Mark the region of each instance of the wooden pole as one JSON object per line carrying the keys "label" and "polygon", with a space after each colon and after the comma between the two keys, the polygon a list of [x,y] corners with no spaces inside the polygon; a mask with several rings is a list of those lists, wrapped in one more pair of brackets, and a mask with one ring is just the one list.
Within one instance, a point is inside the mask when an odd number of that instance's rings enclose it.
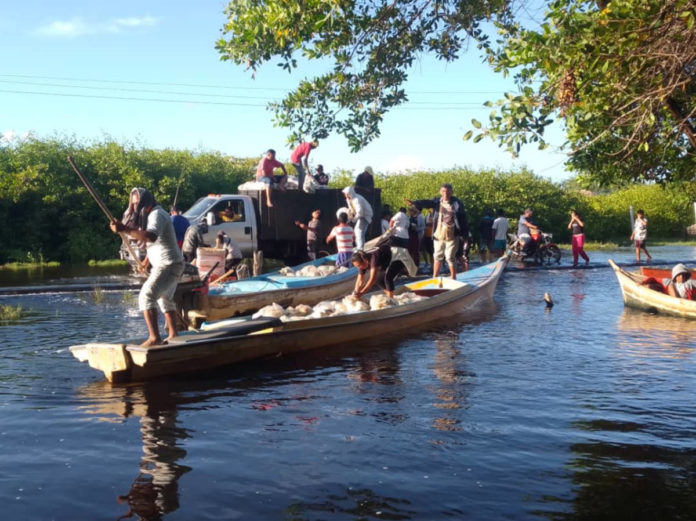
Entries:
{"label": "wooden pole", "polygon": [[[89,193],[93,198],[97,204],[107,217],[110,222],[115,221],[114,217],[101,199],[89,180],[79,169],[71,156],[68,156],[67,159],[73,169]],[[141,270],[142,266],[140,261],[133,249],[129,239],[124,232],[119,232],[120,235],[129,253],[135,262],[139,270]]]}

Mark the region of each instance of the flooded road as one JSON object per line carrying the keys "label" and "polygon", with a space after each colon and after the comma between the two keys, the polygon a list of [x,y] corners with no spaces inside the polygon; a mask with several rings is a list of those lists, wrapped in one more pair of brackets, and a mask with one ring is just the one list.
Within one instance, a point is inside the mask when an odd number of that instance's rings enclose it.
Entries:
{"label": "flooded road", "polygon": [[[0,499],[7,520],[112,520],[131,515],[133,519],[432,520],[436,519],[673,520],[696,519],[696,405],[696,322],[625,310],[611,269],[512,271],[504,273],[493,305],[470,317],[453,318],[451,326],[398,339],[379,338],[370,343],[245,364],[220,371],[143,385],[111,386],[97,372],[73,359],[66,347],[83,341],[145,334],[134,296],[121,292],[4,296],[0,303],[21,305],[29,314],[18,323],[0,325]],[[650,248],[654,258],[668,261],[696,259],[695,248]],[[632,252],[590,252],[594,268],[609,259],[631,262]],[[550,291],[556,305],[547,311],[541,297]]]}

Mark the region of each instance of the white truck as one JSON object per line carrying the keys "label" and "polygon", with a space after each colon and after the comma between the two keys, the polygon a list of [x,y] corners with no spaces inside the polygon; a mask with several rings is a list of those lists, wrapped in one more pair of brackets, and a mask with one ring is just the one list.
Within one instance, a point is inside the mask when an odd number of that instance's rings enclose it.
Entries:
{"label": "white truck", "polygon": [[[223,231],[240,245],[245,258],[253,258],[256,263],[264,257],[282,260],[287,265],[294,265],[306,260],[306,232],[295,225],[295,221],[306,223],[311,219],[311,213],[316,209],[321,209],[322,241],[337,222],[336,211],[347,204],[341,189],[322,189],[310,194],[299,190],[274,191],[273,198],[274,207],[266,206],[265,191],[242,191],[238,194],[211,194],[199,199],[183,215],[193,224],[206,219],[209,227],[204,237],[207,244],[215,245],[215,237],[219,231]],[[374,216],[368,232],[368,238],[380,235],[381,193],[378,189],[364,195],[373,206]],[[225,221],[221,216],[227,208],[231,208],[232,221]],[[328,252],[335,252],[335,242],[330,245],[322,245],[322,249]]]}

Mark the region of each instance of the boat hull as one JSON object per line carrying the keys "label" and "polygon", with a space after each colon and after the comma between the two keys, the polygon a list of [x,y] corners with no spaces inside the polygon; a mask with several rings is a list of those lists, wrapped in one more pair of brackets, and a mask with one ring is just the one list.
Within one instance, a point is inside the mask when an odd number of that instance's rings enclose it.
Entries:
{"label": "boat hull", "polygon": [[208,321],[218,320],[238,315],[248,314],[272,303],[276,303],[284,307],[301,304],[314,305],[323,300],[329,300],[341,297],[351,292],[355,282],[355,273],[350,272],[347,276],[337,277],[339,279],[331,282],[298,288],[286,288],[232,296],[212,295],[207,295],[208,305],[203,313]]}
{"label": "boat hull", "polygon": [[639,309],[653,313],[657,313],[691,319],[696,319],[696,301],[678,298],[656,291],[640,284],[644,277],[641,275],[631,273],[624,270],[618,266],[610,259],[609,262],[614,271],[619,283],[622,293],[624,304],[628,307]]}
{"label": "boat hull", "polygon": [[[212,338],[200,333],[182,334],[181,339],[165,346],[143,347],[126,343],[106,344],[91,344],[70,347],[73,355],[104,373],[107,379],[114,382],[143,381],[187,372],[207,370],[253,359],[349,344],[392,335],[396,335],[450,319],[491,300],[498,281],[508,259],[504,258],[492,265],[482,267],[481,281],[476,284],[465,283],[456,289],[441,292],[431,297],[404,305],[377,310],[322,318],[295,321],[237,336]],[[472,282],[477,277],[469,275]]]}
{"label": "boat hull", "polygon": [[[324,300],[334,299],[350,293],[353,288],[357,270],[351,267],[347,271],[322,277],[309,277],[301,278],[283,275],[278,272],[227,283],[211,289],[208,295],[202,297],[197,307],[187,311],[189,322],[195,324],[204,321],[213,321],[251,313],[265,306],[276,303],[284,307],[301,304],[314,305]],[[296,270],[308,266],[335,265],[336,254],[297,266]]]}

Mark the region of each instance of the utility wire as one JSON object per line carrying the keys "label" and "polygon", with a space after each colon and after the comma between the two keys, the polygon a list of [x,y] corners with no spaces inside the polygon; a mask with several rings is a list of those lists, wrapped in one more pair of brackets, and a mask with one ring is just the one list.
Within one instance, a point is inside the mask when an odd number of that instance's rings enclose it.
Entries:
{"label": "utility wire", "polygon": [[[181,83],[167,82],[156,82],[125,80],[106,80],[86,78],[63,77],[34,75],[6,74],[0,74],[0,77],[7,78],[16,78],[39,79],[65,81],[72,81],[94,83],[149,85],[216,89],[243,90],[264,90],[290,92],[292,89],[272,87],[260,87],[252,86],[246,87],[222,85]],[[485,91],[408,91],[414,94],[442,95],[463,94],[473,94],[490,95],[503,94],[505,90],[495,91]]]}

